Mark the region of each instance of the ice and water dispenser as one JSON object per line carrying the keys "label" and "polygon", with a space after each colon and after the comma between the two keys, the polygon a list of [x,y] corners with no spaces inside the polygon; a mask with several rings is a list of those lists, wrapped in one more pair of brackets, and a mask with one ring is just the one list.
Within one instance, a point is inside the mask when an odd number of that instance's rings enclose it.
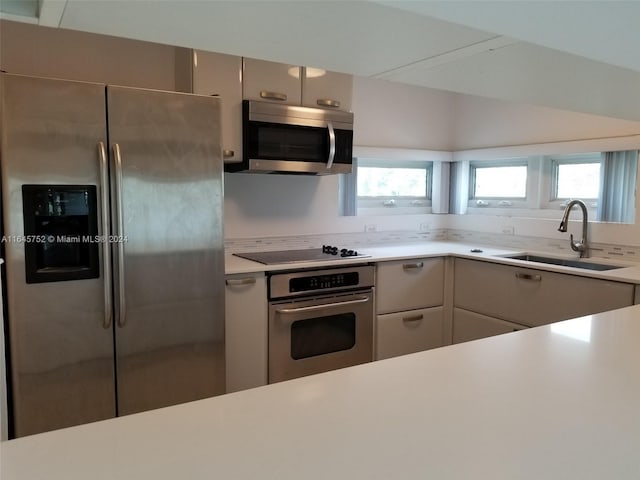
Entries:
{"label": "ice and water dispenser", "polygon": [[26,283],[38,283],[95,278],[99,278],[99,247],[97,223],[96,185],[22,185],[23,201]]}

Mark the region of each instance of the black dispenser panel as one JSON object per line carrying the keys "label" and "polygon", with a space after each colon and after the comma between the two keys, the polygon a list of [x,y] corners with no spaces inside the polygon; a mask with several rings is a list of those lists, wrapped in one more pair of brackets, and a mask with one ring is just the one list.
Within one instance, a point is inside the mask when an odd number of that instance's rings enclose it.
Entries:
{"label": "black dispenser panel", "polygon": [[22,185],[23,201],[26,283],[54,282],[94,278],[99,278],[99,264],[97,218],[97,199],[96,186],[90,185]]}

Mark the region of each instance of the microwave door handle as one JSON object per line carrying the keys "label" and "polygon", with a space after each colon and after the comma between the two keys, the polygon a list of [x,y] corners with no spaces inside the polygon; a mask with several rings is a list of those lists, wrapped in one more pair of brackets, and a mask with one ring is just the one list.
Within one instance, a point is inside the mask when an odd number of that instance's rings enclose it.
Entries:
{"label": "microwave door handle", "polygon": [[336,141],[335,132],[332,123],[328,121],[327,126],[329,138],[329,152],[328,159],[326,167],[327,169],[331,169],[334,161],[336,150]]}

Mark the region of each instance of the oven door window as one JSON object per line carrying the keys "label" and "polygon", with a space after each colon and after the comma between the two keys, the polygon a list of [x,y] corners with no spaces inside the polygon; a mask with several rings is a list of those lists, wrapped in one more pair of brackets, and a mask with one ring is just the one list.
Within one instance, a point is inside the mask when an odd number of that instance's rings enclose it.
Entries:
{"label": "oven door window", "polygon": [[296,321],[291,324],[291,358],[297,360],[352,349],[356,342],[356,317],[354,313],[339,314]]}

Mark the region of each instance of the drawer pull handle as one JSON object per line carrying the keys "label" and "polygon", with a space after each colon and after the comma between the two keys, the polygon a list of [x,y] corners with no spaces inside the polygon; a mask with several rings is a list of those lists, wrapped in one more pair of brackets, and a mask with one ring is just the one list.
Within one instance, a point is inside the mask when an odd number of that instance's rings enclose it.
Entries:
{"label": "drawer pull handle", "polygon": [[423,267],[423,262],[416,262],[418,263],[413,263],[403,264],[403,269],[406,270],[419,269]]}
{"label": "drawer pull handle", "polygon": [[282,93],[269,91],[261,91],[260,93],[260,97],[266,99],[281,101],[286,101],[287,99],[287,95]]}
{"label": "drawer pull handle", "polygon": [[539,282],[541,282],[542,278],[541,275],[537,274],[528,274],[526,273],[516,272],[515,276],[519,279],[528,280]]}
{"label": "drawer pull handle", "polygon": [[403,322],[412,322],[419,321],[423,319],[423,314],[418,314],[416,315],[409,316],[407,317],[403,317]]}
{"label": "drawer pull handle", "polygon": [[228,279],[225,281],[226,285],[231,286],[248,285],[255,284],[256,282],[256,278],[252,277],[246,277],[248,278],[236,279]]}

